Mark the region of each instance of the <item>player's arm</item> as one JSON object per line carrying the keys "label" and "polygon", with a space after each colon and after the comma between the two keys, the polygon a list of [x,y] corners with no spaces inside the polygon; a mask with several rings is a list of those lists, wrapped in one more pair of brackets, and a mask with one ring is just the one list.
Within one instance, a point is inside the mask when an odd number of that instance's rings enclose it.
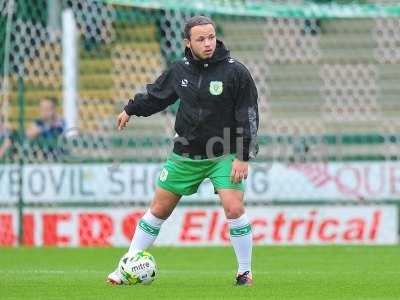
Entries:
{"label": "player's arm", "polygon": [[255,157],[258,151],[257,138],[257,134],[259,122],[258,105],[258,93],[253,79],[247,69],[243,67],[236,78],[236,86],[235,117],[237,132],[238,143],[237,148],[236,159],[233,163],[232,167],[231,178],[232,182],[239,182],[243,179],[247,179],[248,169],[248,160]]}
{"label": "player's arm", "polygon": [[135,95],[134,100],[130,99],[128,103],[124,108],[123,112],[119,115],[117,121],[118,129],[123,129],[128,121],[131,115],[147,117],[163,110],[177,101],[178,97],[174,89],[174,81],[172,67],[159,76],[154,83],[146,85],[146,93],[139,93]]}
{"label": "player's arm", "polygon": [[243,68],[240,73],[237,83],[237,95],[235,103],[235,116],[237,132],[237,137],[242,138],[243,140],[242,149],[238,149],[237,158],[243,161],[247,161],[256,156],[258,150],[257,143],[257,134],[259,123],[258,102],[258,93],[253,79],[247,69]]}

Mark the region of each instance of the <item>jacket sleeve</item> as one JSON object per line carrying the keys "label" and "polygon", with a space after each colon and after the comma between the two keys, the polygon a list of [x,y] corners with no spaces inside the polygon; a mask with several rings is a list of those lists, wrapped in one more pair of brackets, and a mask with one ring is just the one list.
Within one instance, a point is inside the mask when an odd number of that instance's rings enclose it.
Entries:
{"label": "jacket sleeve", "polygon": [[143,116],[146,117],[156,113],[162,111],[170,105],[177,101],[178,97],[174,89],[174,84],[172,67],[164,72],[157,78],[155,82],[146,86],[146,93],[139,93],[135,95],[133,101],[131,98],[128,103],[124,108],[125,112],[129,115]]}
{"label": "jacket sleeve", "polygon": [[250,73],[243,65],[239,72],[236,82],[236,87],[235,116],[237,135],[237,151],[236,155],[239,160],[247,161],[252,158],[255,158],[258,152],[257,134],[259,123],[258,102],[258,95],[256,86]]}

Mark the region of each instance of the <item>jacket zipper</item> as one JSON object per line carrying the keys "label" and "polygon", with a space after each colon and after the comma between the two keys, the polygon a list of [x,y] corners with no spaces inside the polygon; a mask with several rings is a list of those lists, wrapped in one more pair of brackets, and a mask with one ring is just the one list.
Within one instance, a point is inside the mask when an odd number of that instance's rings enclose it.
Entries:
{"label": "jacket zipper", "polygon": [[[200,70],[200,73],[197,85],[198,89],[199,97],[200,99],[200,93],[202,81],[203,79],[202,74],[202,70]],[[202,109],[200,104],[199,103],[200,108],[199,106],[199,117],[198,115],[199,122],[201,121]]]}
{"label": "jacket zipper", "polygon": [[197,86],[199,90],[200,90],[203,77],[202,79],[202,73],[200,70],[200,73]]}

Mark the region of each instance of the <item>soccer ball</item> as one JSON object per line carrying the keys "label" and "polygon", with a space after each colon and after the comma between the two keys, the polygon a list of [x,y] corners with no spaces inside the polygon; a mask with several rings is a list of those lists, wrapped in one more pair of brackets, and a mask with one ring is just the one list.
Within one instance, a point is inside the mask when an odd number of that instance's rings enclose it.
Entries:
{"label": "soccer ball", "polygon": [[122,276],[122,280],[124,284],[133,285],[140,283],[143,284],[150,284],[155,278],[158,272],[155,260],[153,256],[149,252],[145,251],[141,251],[134,254],[126,253],[121,259],[118,266],[119,271]]}

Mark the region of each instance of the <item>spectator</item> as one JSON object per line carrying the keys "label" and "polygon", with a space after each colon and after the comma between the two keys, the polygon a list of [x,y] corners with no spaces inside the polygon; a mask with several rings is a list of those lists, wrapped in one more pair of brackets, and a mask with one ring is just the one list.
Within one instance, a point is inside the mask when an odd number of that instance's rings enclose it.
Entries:
{"label": "spectator", "polygon": [[55,98],[50,97],[40,100],[40,118],[36,119],[27,130],[26,135],[33,145],[37,145],[41,151],[35,153],[36,158],[40,152],[43,154],[44,158],[56,158],[62,153],[62,149],[58,146],[58,142],[59,138],[63,133],[65,128],[64,121],[58,116],[57,109],[57,102]]}

